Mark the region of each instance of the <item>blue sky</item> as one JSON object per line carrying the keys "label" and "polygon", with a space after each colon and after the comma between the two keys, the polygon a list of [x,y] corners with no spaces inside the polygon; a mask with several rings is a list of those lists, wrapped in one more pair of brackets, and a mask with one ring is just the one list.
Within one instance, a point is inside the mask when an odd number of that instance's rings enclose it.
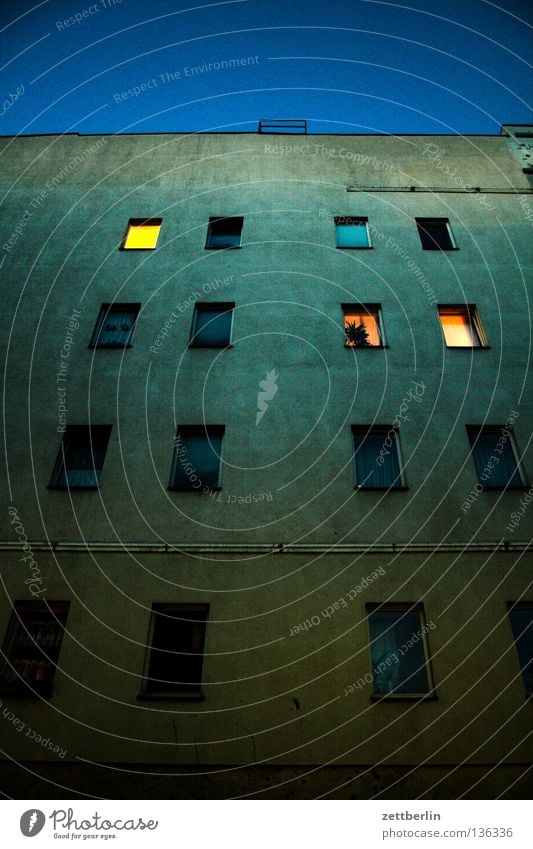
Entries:
{"label": "blue sky", "polygon": [[501,5],[483,0],[406,0],[405,4],[375,0],[346,0],[339,4],[322,0],[230,0],[206,4],[193,0],[54,0],[5,2],[1,3],[2,71],[1,134],[168,132],[219,130],[255,131],[260,117],[302,117],[309,120],[309,132],[386,133],[498,133],[501,123],[530,123],[533,82],[532,4],[523,0],[506,0]]}

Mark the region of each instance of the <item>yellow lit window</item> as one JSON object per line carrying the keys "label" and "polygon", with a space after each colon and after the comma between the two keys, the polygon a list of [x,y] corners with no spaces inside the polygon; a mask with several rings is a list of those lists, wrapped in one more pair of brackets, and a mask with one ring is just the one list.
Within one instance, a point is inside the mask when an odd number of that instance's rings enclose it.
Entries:
{"label": "yellow lit window", "polygon": [[469,348],[486,346],[486,339],[475,306],[455,307],[449,307],[441,306],[438,311],[447,347],[464,347]]}
{"label": "yellow lit window", "polygon": [[346,337],[346,347],[379,347],[383,346],[382,336],[380,326],[379,315],[380,309],[379,305],[343,305],[344,317],[344,326]]}
{"label": "yellow lit window", "polygon": [[156,246],[162,221],[162,219],[130,219],[125,239],[123,245],[124,249],[154,249]]}

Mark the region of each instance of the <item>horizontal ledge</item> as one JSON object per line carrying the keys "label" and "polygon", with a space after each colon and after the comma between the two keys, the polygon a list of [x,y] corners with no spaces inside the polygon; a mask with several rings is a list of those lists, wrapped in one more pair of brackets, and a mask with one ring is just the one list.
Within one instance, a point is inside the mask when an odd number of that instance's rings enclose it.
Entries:
{"label": "horizontal ledge", "polygon": [[513,195],[526,194],[533,194],[533,189],[526,187],[521,188],[515,187],[507,188],[489,187],[485,188],[481,187],[460,188],[448,187],[396,186],[346,186],[346,192],[407,192],[458,193],[471,195],[486,194],[509,194]]}
{"label": "horizontal ledge", "polygon": [[431,692],[424,694],[411,694],[407,693],[403,694],[398,693],[372,694],[370,696],[370,700],[374,702],[390,702],[388,703],[403,701],[437,701],[438,699],[436,692]]}
{"label": "horizontal ledge", "polygon": [[141,701],[160,701],[169,700],[178,701],[176,700],[185,701],[196,701],[196,702],[205,700],[205,696],[202,692],[180,693],[139,693],[136,698]]}
{"label": "horizontal ledge", "polygon": [[[254,544],[222,543],[192,543],[188,542],[158,543],[127,541],[121,543],[89,541],[85,542],[69,541],[28,541],[24,543],[34,551],[65,552],[141,552],[159,554],[177,554],[187,552],[214,553],[269,553],[273,554],[292,553],[296,554],[319,553],[366,553],[370,554],[381,553],[423,552],[448,552],[473,551],[490,552],[498,550],[505,551],[523,551],[533,549],[533,541],[509,542],[505,540],[490,542],[456,542],[452,543],[432,542],[404,542],[375,544],[355,543],[340,544],[316,543],[303,544],[259,543]],[[0,541],[0,552],[11,551],[21,551],[23,546],[19,541]]]}

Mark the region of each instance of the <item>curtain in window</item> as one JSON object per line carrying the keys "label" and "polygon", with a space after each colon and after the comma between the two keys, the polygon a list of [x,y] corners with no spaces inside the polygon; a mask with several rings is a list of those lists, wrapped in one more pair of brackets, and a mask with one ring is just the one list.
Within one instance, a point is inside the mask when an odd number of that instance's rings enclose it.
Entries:
{"label": "curtain in window", "polygon": [[232,314],[231,310],[218,310],[197,309],[194,328],[194,336],[192,341],[193,345],[200,346],[224,346],[229,344],[231,330]]}
{"label": "curtain in window", "polygon": [[369,247],[368,231],[366,222],[358,222],[351,224],[336,224],[336,231],[337,247]]}
{"label": "curtain in window", "polygon": [[160,228],[160,223],[152,224],[131,224],[129,228],[126,240],[124,246],[125,249],[152,249],[156,247]]}
{"label": "curtain in window", "polygon": [[356,485],[362,488],[393,488],[402,486],[397,450],[396,438],[392,428],[389,432],[385,431],[361,433],[353,432],[356,472]]}
{"label": "curtain in window", "polygon": [[[498,430],[493,432],[488,431],[470,432],[469,437],[476,469],[480,483],[486,488],[521,487],[522,482],[509,436],[503,437],[502,432]],[[493,467],[489,468],[489,461]]]}
{"label": "curtain in window", "polygon": [[94,469],[76,469],[68,468],[65,474],[65,480],[68,486],[73,487],[80,487],[91,488],[98,487],[99,483],[99,473]]}
{"label": "curtain in window", "polygon": [[527,693],[533,693],[533,607],[530,609],[514,609],[509,612],[510,619],[526,689]]}
{"label": "curtain in window", "polygon": [[415,610],[385,610],[373,611],[369,613],[369,626],[371,642],[372,671],[374,692],[378,694],[394,693],[424,693],[429,691],[429,682],[427,673],[425,653],[419,612]]}
{"label": "curtain in window", "polygon": [[440,316],[446,343],[448,347],[479,347],[479,342],[476,332],[471,325],[469,316],[466,314],[458,314],[445,313]]}
{"label": "curtain in window", "polygon": [[22,682],[27,682],[43,693],[51,691],[52,682],[60,651],[67,611],[65,605],[61,603],[55,606],[56,621],[52,614],[45,610],[42,603],[28,602],[17,606],[17,612],[13,615],[10,626],[11,638],[4,647],[6,659],[0,666],[0,682],[16,689],[21,687]]}
{"label": "curtain in window", "polygon": [[99,335],[97,344],[102,345],[122,346],[128,344],[130,339],[135,319],[135,314],[130,311],[124,311],[120,312],[114,310],[107,313],[103,320]]}
{"label": "curtain in window", "polygon": [[199,490],[206,486],[214,488],[219,487],[220,465],[220,457],[222,442],[222,433],[218,432],[200,433],[188,433],[184,431],[178,431],[179,443],[180,450],[176,450],[174,461],[172,487],[181,490]]}

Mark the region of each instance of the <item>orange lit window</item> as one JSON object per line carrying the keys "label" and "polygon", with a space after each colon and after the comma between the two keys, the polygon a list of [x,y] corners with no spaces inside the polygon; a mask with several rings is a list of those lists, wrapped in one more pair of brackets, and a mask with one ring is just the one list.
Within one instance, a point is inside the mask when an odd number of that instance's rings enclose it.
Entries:
{"label": "orange lit window", "polygon": [[383,342],[380,324],[380,306],[376,304],[369,305],[353,304],[343,304],[344,320],[344,328],[346,336],[345,346],[350,347],[383,347]]}
{"label": "orange lit window", "polygon": [[154,249],[156,246],[162,221],[162,219],[130,219],[125,239],[123,245],[123,249]]}
{"label": "orange lit window", "polygon": [[438,311],[447,347],[464,347],[469,348],[486,346],[486,339],[475,306],[439,306]]}

